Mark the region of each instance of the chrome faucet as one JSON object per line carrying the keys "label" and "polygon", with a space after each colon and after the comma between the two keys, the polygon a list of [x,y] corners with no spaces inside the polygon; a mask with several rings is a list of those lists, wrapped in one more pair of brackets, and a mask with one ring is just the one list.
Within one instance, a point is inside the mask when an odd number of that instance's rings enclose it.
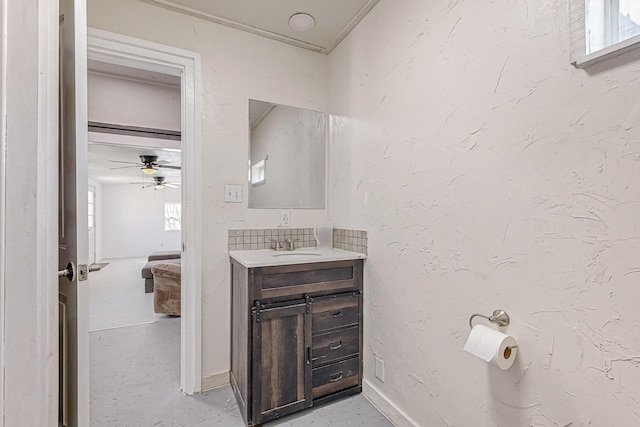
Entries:
{"label": "chrome faucet", "polygon": [[285,238],[285,249],[289,251],[293,251],[296,249],[295,242],[300,241],[297,238],[292,240],[291,238],[287,238],[286,240]]}
{"label": "chrome faucet", "polygon": [[270,239],[272,249],[276,251],[279,251],[284,249],[282,243],[278,240],[274,239]]}
{"label": "chrome faucet", "polygon": [[278,240],[272,239],[270,239],[272,249],[276,251],[281,251],[283,250],[292,251],[296,250],[296,242],[300,240],[297,238],[295,239],[287,238],[284,240],[284,244]]}

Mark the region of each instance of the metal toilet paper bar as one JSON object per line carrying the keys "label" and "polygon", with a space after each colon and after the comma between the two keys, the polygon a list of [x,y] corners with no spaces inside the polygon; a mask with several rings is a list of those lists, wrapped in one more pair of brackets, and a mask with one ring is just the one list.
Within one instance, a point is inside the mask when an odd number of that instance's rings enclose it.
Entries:
{"label": "metal toilet paper bar", "polygon": [[484,318],[497,325],[502,326],[507,326],[510,322],[510,317],[504,310],[496,309],[491,316],[487,316],[480,314],[474,314],[470,317],[469,322],[470,328],[474,328],[472,322],[475,317],[480,317]]}

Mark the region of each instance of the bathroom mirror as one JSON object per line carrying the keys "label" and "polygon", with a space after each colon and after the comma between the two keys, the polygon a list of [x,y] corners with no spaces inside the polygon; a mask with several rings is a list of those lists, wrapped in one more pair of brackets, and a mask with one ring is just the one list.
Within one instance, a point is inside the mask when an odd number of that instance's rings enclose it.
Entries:
{"label": "bathroom mirror", "polygon": [[254,100],[249,100],[249,127],[250,131],[248,203],[249,208],[270,208],[323,209],[325,205],[325,146],[326,124],[325,113]]}

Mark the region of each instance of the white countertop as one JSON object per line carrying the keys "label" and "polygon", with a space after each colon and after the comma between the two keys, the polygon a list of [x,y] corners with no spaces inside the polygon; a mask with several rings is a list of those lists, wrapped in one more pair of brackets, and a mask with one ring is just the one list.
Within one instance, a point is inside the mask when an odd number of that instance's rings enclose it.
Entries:
{"label": "white countertop", "polygon": [[362,259],[367,259],[365,254],[338,249],[329,249],[319,250],[315,248],[300,248],[293,251],[275,251],[271,249],[257,250],[237,250],[229,251],[229,256],[247,268],[296,264]]}

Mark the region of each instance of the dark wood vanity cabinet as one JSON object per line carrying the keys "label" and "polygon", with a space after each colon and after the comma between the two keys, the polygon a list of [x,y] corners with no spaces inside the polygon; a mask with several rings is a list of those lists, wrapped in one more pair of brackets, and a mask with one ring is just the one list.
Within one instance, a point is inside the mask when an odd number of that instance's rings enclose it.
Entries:
{"label": "dark wood vanity cabinet", "polygon": [[231,384],[245,421],[250,426],[258,426],[265,422],[341,397],[360,392],[362,388],[362,283],[363,259],[277,266],[247,268],[231,258],[232,306],[231,327]]}
{"label": "dark wood vanity cabinet", "polygon": [[277,418],[284,414],[294,412],[312,406],[310,383],[312,373],[308,355],[311,338],[311,324],[306,304],[292,304],[287,306],[266,308],[254,314],[253,331],[251,350],[252,356],[249,362],[252,367],[251,384],[251,405],[256,424],[266,420]]}

